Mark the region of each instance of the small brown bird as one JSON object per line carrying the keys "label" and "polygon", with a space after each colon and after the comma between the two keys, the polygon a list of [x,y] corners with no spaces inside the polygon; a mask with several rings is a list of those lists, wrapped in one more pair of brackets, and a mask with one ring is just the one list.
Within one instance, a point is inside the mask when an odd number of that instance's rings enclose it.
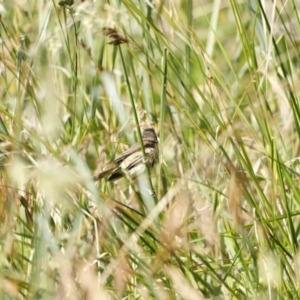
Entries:
{"label": "small brown bird", "polygon": [[147,128],[143,130],[142,137],[145,153],[145,162],[143,159],[143,155],[141,145],[140,143],[137,143],[132,146],[126,151],[119,156],[112,162],[108,164],[102,172],[94,176],[95,180],[98,180],[105,177],[108,177],[108,181],[114,181],[121,178],[121,177],[125,176],[131,179],[135,179],[141,174],[145,172],[147,166],[151,169],[158,161],[159,152],[158,145],[158,141],[157,136],[153,128]]}

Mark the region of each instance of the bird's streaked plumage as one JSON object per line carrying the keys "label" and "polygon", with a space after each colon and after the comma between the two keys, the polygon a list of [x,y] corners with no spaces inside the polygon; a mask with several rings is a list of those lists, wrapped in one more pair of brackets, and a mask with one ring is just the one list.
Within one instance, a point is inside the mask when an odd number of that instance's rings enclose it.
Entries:
{"label": "bird's streaked plumage", "polygon": [[157,136],[153,128],[147,128],[143,130],[142,137],[145,153],[145,162],[143,159],[143,155],[141,145],[140,143],[137,143],[132,146],[126,151],[119,156],[112,162],[107,165],[103,171],[95,176],[95,179],[98,180],[102,178],[107,177],[109,181],[114,181],[124,176],[125,176],[131,179],[134,179],[144,172],[145,172],[147,166],[151,169],[158,161],[158,141]]}

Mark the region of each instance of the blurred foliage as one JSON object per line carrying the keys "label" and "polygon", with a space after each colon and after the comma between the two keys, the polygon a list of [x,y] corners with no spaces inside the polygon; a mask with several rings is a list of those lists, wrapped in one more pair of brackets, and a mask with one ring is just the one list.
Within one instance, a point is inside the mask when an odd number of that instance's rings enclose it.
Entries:
{"label": "blurred foliage", "polygon": [[[299,234],[300,230],[299,157],[300,114],[299,99],[299,8],[293,0],[282,3],[267,1],[134,1],[51,1],[15,0],[0,2],[0,93],[0,152],[1,164],[0,187],[0,299],[299,299]],[[138,139],[136,112],[143,109],[160,137],[160,162],[150,178],[156,197],[147,192],[147,180],[132,184],[126,179],[110,185],[104,180],[95,184],[93,174]]]}

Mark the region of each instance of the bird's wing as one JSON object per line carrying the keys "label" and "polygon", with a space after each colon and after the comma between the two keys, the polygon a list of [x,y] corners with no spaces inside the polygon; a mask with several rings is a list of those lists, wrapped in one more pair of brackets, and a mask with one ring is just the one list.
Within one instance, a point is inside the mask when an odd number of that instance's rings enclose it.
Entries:
{"label": "bird's wing", "polygon": [[[112,181],[113,181],[121,177],[122,177],[122,172],[120,166],[121,163],[131,155],[136,152],[140,150],[141,148],[139,143],[137,143],[132,146],[126,151],[124,152],[113,161],[105,166],[104,170],[94,176],[95,180],[98,180],[105,177],[109,176],[110,179],[107,180]],[[122,169],[125,170],[125,169],[126,168]],[[111,176],[108,175],[112,174],[111,175]]]}
{"label": "bird's wing", "polygon": [[[129,148],[129,149],[124,152],[113,161],[113,163],[120,163],[135,152],[137,152],[141,150],[141,145],[140,143],[136,143]],[[153,147],[153,139],[145,139],[143,140],[144,146],[144,148],[151,147]]]}
{"label": "bird's wing", "polygon": [[137,144],[132,145],[129,149],[124,152],[113,161],[113,163],[119,164],[120,163],[133,153],[138,151],[142,148],[141,147],[139,143],[135,143]]}
{"label": "bird's wing", "polygon": [[142,163],[143,159],[142,151],[140,150],[138,151],[133,153],[125,159],[122,162],[120,166],[121,166],[122,170],[129,170],[135,166],[141,163]]}
{"label": "bird's wing", "polygon": [[113,181],[117,180],[123,177],[124,175],[124,174],[119,168],[119,171],[113,173],[109,176],[108,177],[108,181],[112,182]]}
{"label": "bird's wing", "polygon": [[[121,168],[124,170],[129,170],[141,163],[145,163],[143,161],[143,155],[141,149],[140,150],[133,153],[125,159],[123,161],[121,164]],[[150,154],[153,150],[154,152],[154,148],[150,147],[146,147],[150,145],[147,145],[146,143],[145,151],[146,157],[145,161],[146,165],[149,158],[147,158],[147,154]]]}
{"label": "bird's wing", "polygon": [[94,175],[94,179],[97,180],[98,180],[107,176],[110,174],[117,172],[120,167],[118,167],[120,166],[113,163],[111,163],[107,165],[103,171]]}

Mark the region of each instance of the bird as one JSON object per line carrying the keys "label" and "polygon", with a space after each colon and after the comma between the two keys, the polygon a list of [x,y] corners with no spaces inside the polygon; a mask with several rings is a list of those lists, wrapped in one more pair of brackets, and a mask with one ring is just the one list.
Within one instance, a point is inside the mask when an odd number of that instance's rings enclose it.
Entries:
{"label": "bird", "polygon": [[126,177],[134,181],[138,176],[146,171],[146,167],[151,168],[158,162],[159,154],[158,139],[155,130],[152,128],[145,128],[142,133],[142,139],[144,147],[145,153],[145,160],[144,160],[141,146],[140,142],[133,145],[114,160],[105,166],[104,170],[94,176],[94,180],[99,180],[106,177],[109,182],[115,181],[125,176]]}

